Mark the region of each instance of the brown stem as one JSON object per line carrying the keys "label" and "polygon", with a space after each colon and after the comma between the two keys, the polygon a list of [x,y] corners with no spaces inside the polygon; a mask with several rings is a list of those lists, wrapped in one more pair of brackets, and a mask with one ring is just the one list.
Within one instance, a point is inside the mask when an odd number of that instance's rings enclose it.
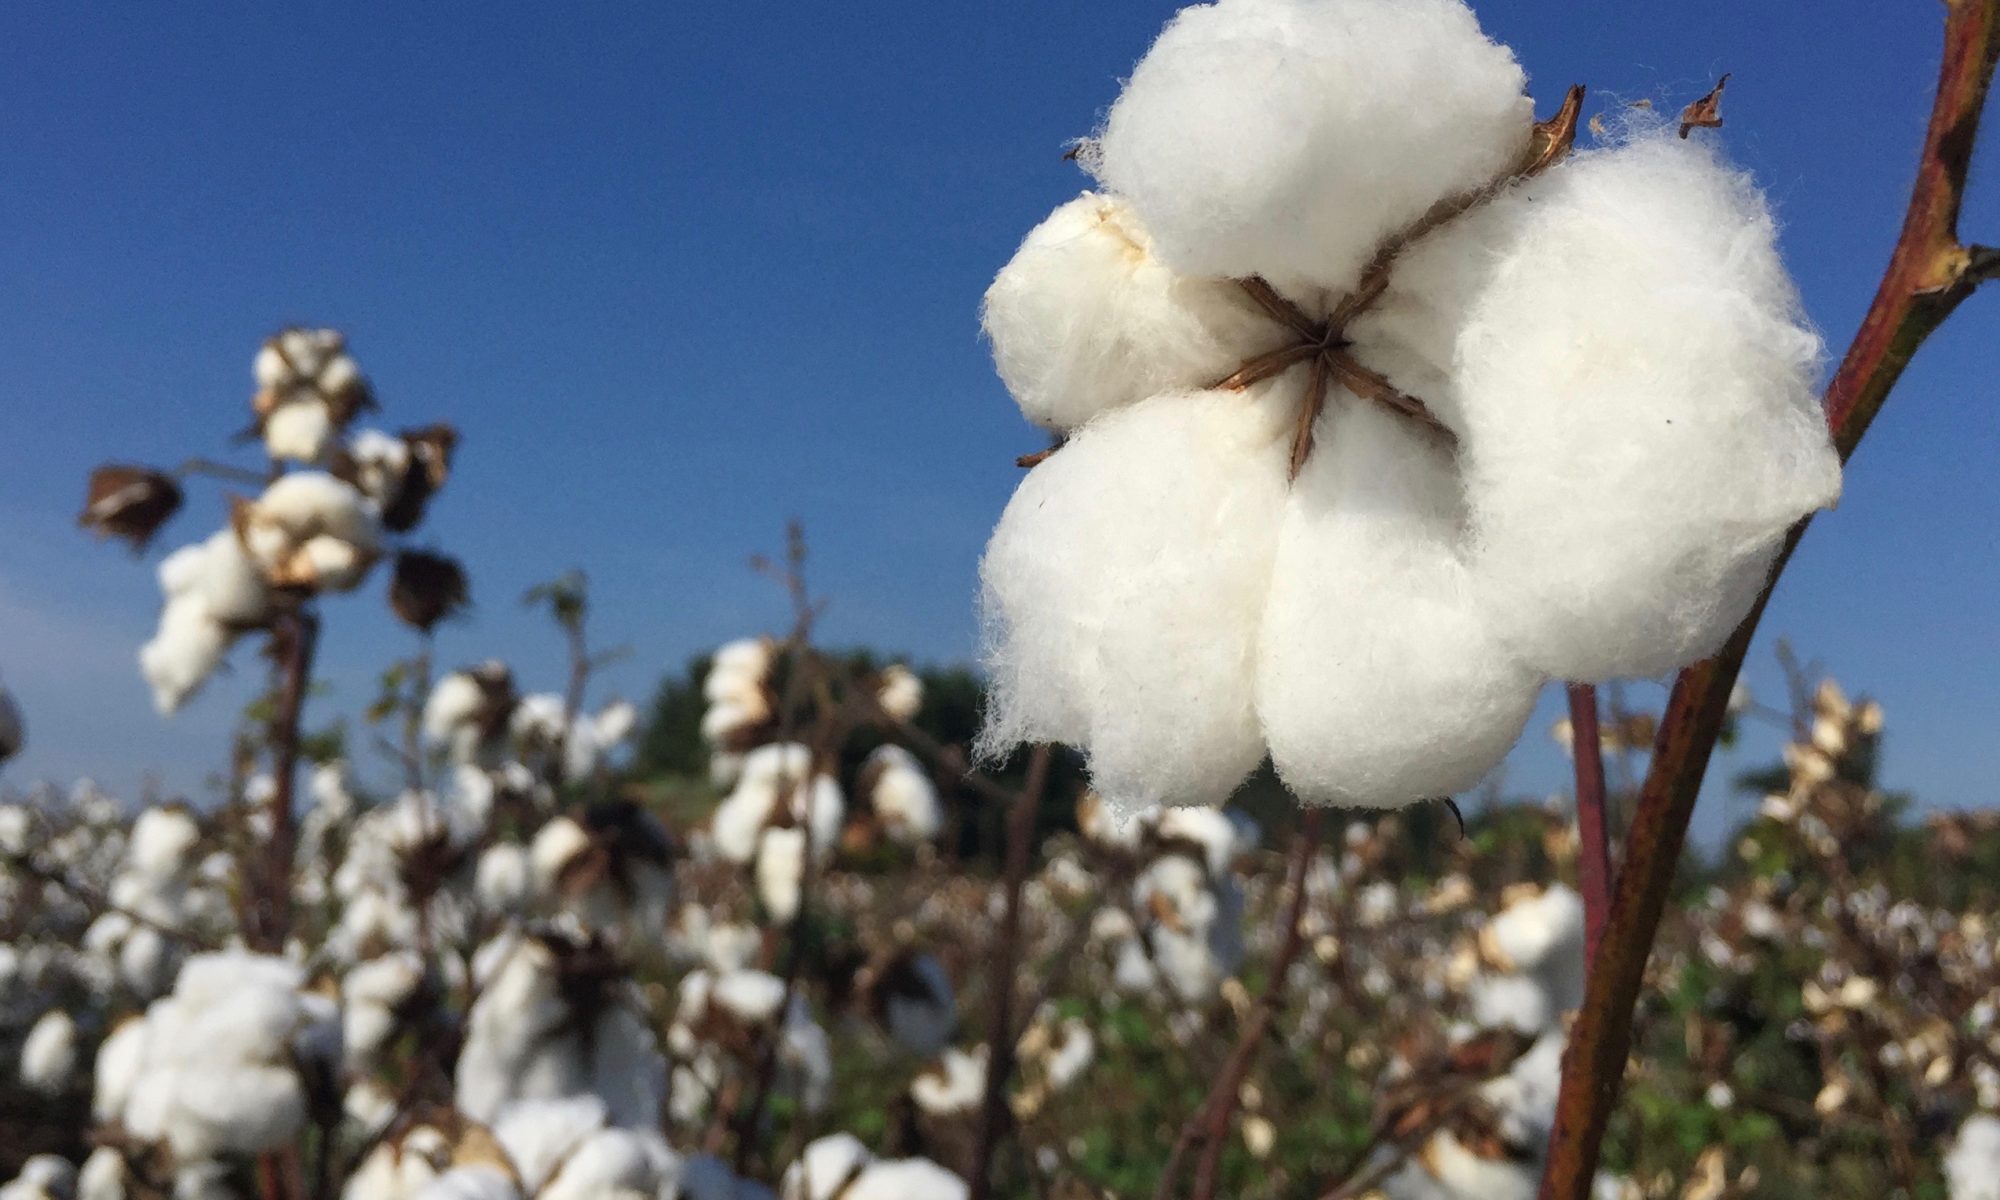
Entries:
{"label": "brown stem", "polygon": [[1411,418],[1444,438],[1448,444],[1456,445],[1457,435],[1439,420],[1423,402],[1400,391],[1384,376],[1368,368],[1344,352],[1333,352],[1325,357],[1335,380],[1358,396],[1384,405],[1404,416]]}
{"label": "brown stem", "polygon": [[[1636,1000],[1703,775],[1721,729],[1732,684],[1769,597],[1769,586],[1718,656],[1683,671],[1677,679],[1634,816],[1596,965],[1587,982],[1585,1002],[1571,1033],[1541,1200],[1586,1200],[1593,1185],[1601,1142],[1626,1064]],[[1843,460],[1853,452],[1918,347],[1984,278],[1981,258],[1959,242],[1957,222],[1977,127],[2000,51],[2000,0],[1949,0],[1938,87],[1906,220],[1877,294],[1826,394],[1827,420]],[[1790,535],[1771,576],[1774,582],[1806,528],[1803,522]]]}
{"label": "brown stem", "polygon": [[1306,877],[1322,836],[1323,810],[1315,808],[1306,812],[1296,836],[1288,878],[1289,897],[1281,919],[1283,932],[1263,993],[1202,1105],[1184,1124],[1171,1150],[1154,1195],[1156,1200],[1165,1200],[1173,1195],[1180,1164],[1189,1148],[1198,1143],[1202,1146],[1192,1194],[1195,1200],[1213,1200],[1217,1193],[1222,1152],[1228,1141],[1229,1124],[1240,1098],[1243,1083],[1282,1008],[1287,979],[1303,943],[1302,919],[1307,897]]}
{"label": "brown stem", "polygon": [[1006,1089],[1014,1067],[1016,1046],[1014,1010],[1016,971],[1020,955],[1022,895],[1029,867],[1037,816],[1048,780],[1052,754],[1050,746],[1041,745],[1032,752],[1026,784],[1014,798],[1008,814],[1005,871],[1005,899],[993,964],[987,1073],[973,1157],[968,1200],[989,1200],[994,1194],[994,1162],[1007,1112]]}
{"label": "brown stem", "polygon": [[272,649],[277,677],[276,706],[267,732],[272,756],[273,787],[269,806],[270,830],[263,861],[263,877],[254,910],[257,920],[252,943],[267,953],[280,953],[290,932],[292,876],[296,844],[295,791],[302,717],[318,635],[317,616],[301,608],[279,616],[272,631]]}
{"label": "brown stem", "polygon": [[1567,685],[1576,787],[1579,886],[1585,909],[1585,970],[1594,962],[1609,906],[1611,871],[1606,815],[1606,790],[1596,689],[1592,684]]}

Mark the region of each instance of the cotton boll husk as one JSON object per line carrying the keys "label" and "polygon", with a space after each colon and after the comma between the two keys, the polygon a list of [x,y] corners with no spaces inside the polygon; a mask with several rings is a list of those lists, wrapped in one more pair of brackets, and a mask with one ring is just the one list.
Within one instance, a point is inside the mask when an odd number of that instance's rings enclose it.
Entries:
{"label": "cotton boll husk", "polygon": [[1582,155],[1531,184],[1502,214],[1504,239],[1455,343],[1462,409],[1462,461],[1477,550],[1473,570],[1500,630],[1528,661],[1549,676],[1583,680],[1663,674],[1715,651],[1752,606],[1788,527],[1839,497],[1840,469],[1814,389],[1823,354],[1776,252],[1774,223],[1756,186],[1698,140],[1680,141],[1662,128],[1613,149]]}
{"label": "cotton boll husk", "polygon": [[1154,256],[1150,239],[1129,206],[1115,197],[1088,192],[1062,205],[1030,233],[986,293],[981,319],[999,374],[1027,418],[1051,430],[1068,431],[1105,412],[1157,394],[1207,386],[1233,373],[1245,359],[1279,346],[1288,335],[1229,280],[1188,277],[1170,270]]}
{"label": "cotton boll husk", "polygon": [[325,461],[332,447],[336,430],[329,407],[324,400],[308,396],[290,400],[280,404],[264,419],[263,438],[267,453],[272,459],[317,465]]}
{"label": "cotton boll husk", "polygon": [[1480,185],[1510,169],[1527,146],[1533,119],[1523,72],[1509,51],[1487,39],[1460,0],[1224,0],[1182,10],[1138,65],[1110,113],[1096,148],[1098,178],[1137,210],[1155,239],[1162,259],[1182,273],[1219,278],[1260,274],[1281,286],[1298,282],[1342,290],[1352,285],[1380,242],[1441,200]]}
{"label": "cotton boll husk", "polygon": [[1241,393],[1203,392],[1162,395],[1094,421],[1022,481],[988,546],[982,566],[982,615],[991,688],[980,750],[990,759],[1023,742],[1062,742],[1086,751],[1096,789],[1110,805],[1129,811],[1150,805],[1214,802],[1231,792],[1264,756],[1253,700],[1256,641],[1286,489],[1285,427],[1299,390],[1276,380]]}
{"label": "cotton boll husk", "polygon": [[1389,808],[1455,793],[1475,785],[1518,741],[1542,681],[1497,638],[1460,554],[1462,509],[1448,449],[1398,414],[1335,390],[1317,426],[1314,451],[1296,482],[1286,508],[1263,626],[1258,683],[1259,709],[1278,774],[1301,800],[1317,804]]}

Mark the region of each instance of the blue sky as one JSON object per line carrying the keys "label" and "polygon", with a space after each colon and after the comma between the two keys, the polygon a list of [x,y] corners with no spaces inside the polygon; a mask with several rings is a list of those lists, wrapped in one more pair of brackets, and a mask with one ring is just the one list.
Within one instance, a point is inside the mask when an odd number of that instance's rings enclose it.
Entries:
{"label": "blue sky", "polygon": [[[149,569],[73,529],[84,476],[95,461],[220,454],[245,417],[250,353],[281,322],[343,327],[397,424],[449,419],[465,433],[459,469],[428,533],[472,568],[479,611],[443,636],[447,660],[510,655],[531,685],[557,685],[556,644],[515,603],[523,586],[576,564],[593,572],[601,636],[638,652],[604,683],[634,697],[701,646],[783,621],[778,595],[743,567],[795,514],[807,522],[831,640],[874,643],[937,661],[969,655],[976,555],[1017,477],[1011,458],[1040,444],[1000,390],[976,330],[977,297],[1026,229],[1084,184],[1060,150],[1091,127],[1172,7],[1148,3],[697,5],[134,5],[78,2],[16,11],[0,66],[0,388],[0,674],[29,710],[31,745],[6,782],[89,773],[128,793],[149,768],[188,788],[221,758],[223,732],[258,668],[240,649],[237,674],[169,724],[153,716],[131,658],[155,617]],[[1483,8],[1488,31],[1515,46],[1546,110],[1572,81],[1611,96],[1681,105],[1731,70],[1723,137],[1772,192],[1807,305],[1837,345],[1859,320],[1897,227],[1936,68],[1940,5],[1694,0],[1667,7],[1512,0]],[[1993,470],[2000,444],[1991,377],[1995,301],[1979,297],[1927,349],[1851,470],[1846,501],[1808,539],[1766,623],[1889,707],[1889,778],[1938,804],[1988,804],[2000,755]],[[330,707],[365,703],[367,671],[407,649],[372,588],[329,606]],[[1553,787],[1561,768],[1538,723],[1509,769],[1523,787]],[[1966,236],[2000,241],[1990,158],[1977,171]],[[202,489],[166,544],[212,527],[221,500]],[[1766,647],[1752,678],[1777,693]]]}

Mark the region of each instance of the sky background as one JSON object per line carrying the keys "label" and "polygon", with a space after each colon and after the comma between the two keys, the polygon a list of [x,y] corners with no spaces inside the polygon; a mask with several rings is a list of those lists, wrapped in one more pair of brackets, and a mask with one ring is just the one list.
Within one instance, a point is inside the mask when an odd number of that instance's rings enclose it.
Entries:
{"label": "sky background", "polygon": [[[127,795],[152,771],[174,789],[199,787],[260,667],[245,645],[234,673],[169,722],[154,715],[133,658],[157,615],[151,561],[220,521],[221,492],[203,484],[146,563],[75,529],[85,475],[99,461],[221,456],[247,417],[250,359],[260,339],[286,322],[342,327],[384,402],[388,427],[448,419],[464,434],[456,471],[424,534],[471,568],[478,611],[441,635],[447,663],[505,654],[532,689],[560,687],[559,641],[517,602],[526,585],[576,565],[591,571],[599,639],[634,647],[601,692],[645,698],[662,672],[722,639],[783,626],[783,597],[744,565],[800,516],[813,543],[812,583],[832,600],[823,635],[946,662],[971,657],[977,554],[1018,477],[1011,459],[1042,444],[999,387],[977,329],[978,296],[1028,228],[1086,183],[1060,153],[1094,124],[1174,6],[1149,3],[730,5],[361,4],[287,12],[278,6],[75,3],[14,10],[0,60],[0,675],[28,713],[31,743],[0,784],[91,776]],[[1729,70],[1724,143],[1770,189],[1807,306],[1837,348],[1859,322],[1899,224],[1936,70],[1943,7],[1921,0],[1688,0],[1672,6],[1496,0],[1480,13],[1490,34],[1516,47],[1545,113],[1572,81],[1592,86],[1593,106],[1644,97],[1676,110]],[[1817,524],[1778,592],[1750,676],[1763,695],[1779,696],[1770,639],[1781,634],[1888,707],[1887,781],[1939,806],[1990,805],[2000,759],[1993,357],[1996,301],[1979,297],[1930,343],[1852,466],[1841,510]],[[372,672],[411,645],[382,608],[380,580],[328,605],[327,682],[315,718],[366,704]],[[1561,786],[1552,696],[1506,770],[1522,791]],[[2000,241],[1992,155],[1976,168],[1965,236]],[[1712,793],[1698,822],[1712,832],[1744,808]]]}

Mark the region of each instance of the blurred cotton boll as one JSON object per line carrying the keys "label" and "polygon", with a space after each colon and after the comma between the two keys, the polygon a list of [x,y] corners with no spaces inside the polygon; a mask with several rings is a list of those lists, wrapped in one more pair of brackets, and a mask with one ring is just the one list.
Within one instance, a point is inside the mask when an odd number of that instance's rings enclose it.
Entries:
{"label": "blurred cotton boll", "polygon": [[51,1009],[34,1023],[21,1047],[19,1069],[21,1081],[33,1090],[46,1094],[58,1094],[67,1088],[77,1069],[79,1058],[79,1033],[75,1020],[66,1012]]}
{"label": "blurred cotton boll", "polygon": [[20,708],[12,693],[0,685],[0,764],[17,755],[26,744],[26,724]]}

